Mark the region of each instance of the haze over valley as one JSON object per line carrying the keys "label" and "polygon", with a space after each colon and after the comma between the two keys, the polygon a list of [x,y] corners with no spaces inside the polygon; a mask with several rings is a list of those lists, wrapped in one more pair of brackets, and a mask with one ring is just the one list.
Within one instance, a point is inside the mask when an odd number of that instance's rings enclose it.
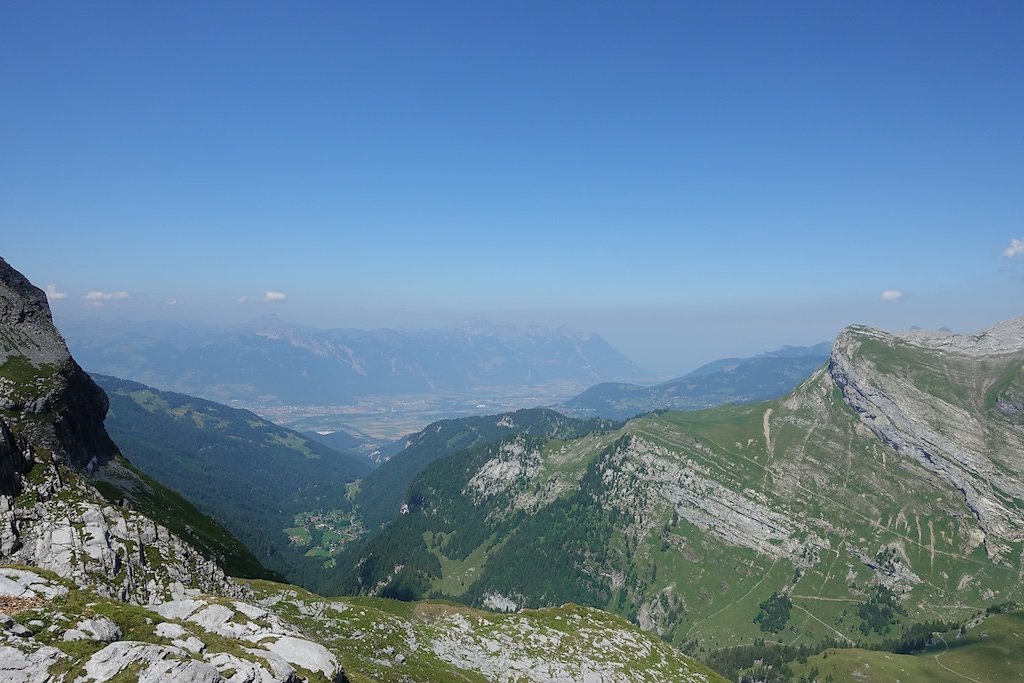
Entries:
{"label": "haze over valley", "polygon": [[0,679],[14,683],[962,683],[1024,680],[1024,3],[1015,2],[708,3],[395,2],[387,3],[80,3],[59,0],[0,7],[0,554]]}
{"label": "haze over valley", "polygon": [[[647,373],[595,334],[564,329],[524,328],[476,323],[452,330],[326,330],[289,324],[274,316],[269,316],[229,329],[169,322],[79,321],[63,326],[69,346],[88,370],[248,409],[287,427],[310,432],[344,432],[378,444],[399,439],[439,419],[507,412],[522,408],[553,406],[571,414],[623,418],[661,408],[695,409],[730,402],[768,398],[784,394],[824,362],[829,344],[785,348],[749,359],[720,359],[650,390],[620,380],[643,380]],[[607,394],[625,391],[630,398],[619,400]]]}

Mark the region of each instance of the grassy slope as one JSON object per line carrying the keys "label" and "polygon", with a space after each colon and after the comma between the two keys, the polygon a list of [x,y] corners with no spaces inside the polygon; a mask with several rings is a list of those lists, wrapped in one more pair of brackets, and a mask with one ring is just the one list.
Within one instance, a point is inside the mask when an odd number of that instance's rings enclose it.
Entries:
{"label": "grassy slope", "polygon": [[[403,603],[375,598],[327,599],[289,585],[252,580],[254,598],[299,629],[303,637],[321,643],[342,662],[347,679],[355,683],[483,681],[496,679],[464,664],[456,665],[440,657],[431,645],[458,635],[464,652],[483,652],[483,660],[507,656],[513,662],[578,666],[580,656],[613,662],[621,671],[639,676],[632,680],[669,680],[684,683],[725,683],[725,679],[613,615],[571,605],[513,615],[500,615],[442,603]],[[203,656],[223,651],[246,659],[247,641],[212,634],[187,621],[167,620],[146,609],[99,596],[49,572],[31,567],[18,567],[35,572],[51,582],[67,587],[67,596],[15,606],[14,619],[29,631],[33,640],[57,648],[70,657],[54,664],[50,674],[81,673],[85,660],[107,644],[90,640],[64,641],[60,634],[83,618],[107,617],[119,626],[122,640],[169,645],[170,639],[157,635],[157,624],[166,621],[175,622],[206,644],[203,652],[194,656],[202,662]],[[232,609],[235,604],[229,599],[206,596],[202,599]],[[508,646],[497,652],[487,646],[500,641]],[[405,658],[400,664],[394,660],[398,653]]]}
{"label": "grassy slope", "polygon": [[[250,583],[259,598],[283,591],[292,598],[275,604],[274,611],[292,621],[337,653],[353,683],[403,681],[479,681],[494,680],[470,669],[457,667],[440,659],[428,643],[457,632],[459,622],[472,628],[473,638],[493,655],[500,653],[511,658],[575,662],[578,656],[615,658],[613,643],[623,636],[650,652],[646,658],[626,657],[618,660],[625,672],[645,672],[645,680],[702,681],[709,683],[724,683],[726,679],[615,615],[570,604],[543,610],[529,610],[516,614],[497,614],[442,602],[402,602],[379,598],[324,598],[290,587],[259,581]],[[399,669],[382,658],[382,653],[390,646],[407,657]],[[421,646],[412,651],[409,647],[409,633],[413,633]],[[320,605],[316,610],[303,609],[303,603]],[[505,650],[494,651],[493,646],[504,644]],[[334,610],[322,608],[324,604],[335,606]]]}
{"label": "grassy slope", "polygon": [[[798,574],[790,561],[769,562],[765,557],[751,557],[744,562],[739,551],[701,537],[696,547],[719,553],[717,566],[733,566],[733,571],[695,570],[670,572],[665,581],[686,581],[699,599],[687,601],[691,608],[703,604],[706,612],[689,629],[691,634],[702,633],[712,647],[759,635],[748,618],[773,590],[788,589],[796,606],[787,629],[773,637],[788,643],[812,643],[828,637],[872,640],[881,634],[863,634],[857,612],[873,576],[859,555],[872,560],[881,546],[898,544],[915,572],[925,579],[911,591],[906,621],[963,615],[994,600],[1019,594],[1016,567],[991,564],[982,551],[964,548],[973,521],[958,494],[863,433],[854,415],[822,380],[806,385],[797,400],[773,402],[748,408],[730,407],[699,414],[670,414],[634,426],[638,432],[667,446],[679,448],[735,490],[760,491],[791,519],[828,519],[831,530],[819,528],[829,542],[818,561]],[[769,408],[772,446],[768,450],[764,436],[764,417]],[[686,439],[694,439],[702,448],[685,448]]]}
{"label": "grassy slope", "polygon": [[806,664],[794,663],[792,667],[796,677],[808,675],[815,667],[819,673],[818,680],[825,680],[830,674],[836,683],[852,682],[867,683],[961,683],[968,681],[992,683],[1024,680],[1024,659],[1021,655],[1022,642],[1024,642],[1024,613],[1013,612],[993,615],[966,631],[962,637],[948,633],[926,650],[918,653],[905,655],[859,649],[833,650],[808,658]]}
{"label": "grassy slope", "polygon": [[[882,545],[898,544],[915,572],[924,579],[911,592],[906,620],[965,615],[980,606],[1019,594],[1017,548],[1006,565],[991,563],[982,549],[966,546],[974,522],[957,492],[864,433],[857,419],[823,377],[804,386],[790,399],[746,408],[729,407],[698,414],[669,414],[636,426],[640,432],[671,447],[692,438],[705,448],[683,448],[689,457],[711,469],[734,490],[761,490],[793,518],[823,518],[836,525],[820,562],[788,582],[796,607],[789,629],[778,637],[785,642],[806,643],[841,634],[855,640],[865,638],[855,612],[871,577],[864,563],[856,561],[850,550],[860,548],[870,559]],[[963,362],[909,348],[863,348],[882,373],[900,377],[977,415],[987,424],[994,420],[983,413],[985,377],[999,377],[1012,360],[998,360],[981,369],[976,361]],[[719,599],[720,608],[707,616],[696,628],[719,640],[736,630],[737,602],[728,607]],[[747,601],[756,605],[773,587],[768,581],[752,586]],[[765,442],[765,413],[770,409],[771,449]],[[754,573],[760,583],[764,569]]]}

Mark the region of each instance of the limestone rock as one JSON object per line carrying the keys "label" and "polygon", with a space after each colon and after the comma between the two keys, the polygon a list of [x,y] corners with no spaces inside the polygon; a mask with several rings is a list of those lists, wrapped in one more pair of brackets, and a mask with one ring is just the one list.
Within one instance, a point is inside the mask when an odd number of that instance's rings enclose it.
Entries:
{"label": "limestone rock", "polygon": [[185,683],[219,683],[223,680],[216,668],[204,662],[200,662],[190,659],[187,653],[178,648],[131,641],[118,641],[105,647],[90,657],[84,664],[85,674],[75,679],[75,683],[101,683],[109,680],[132,665],[139,667],[138,682],[178,681]]}
{"label": "limestone rock", "polygon": [[[299,666],[312,671],[319,671],[332,680],[341,680],[343,673],[336,657],[320,644],[302,637],[301,633],[274,614],[260,607],[239,601],[232,601],[231,606],[202,599],[185,599],[152,606],[151,609],[165,619],[183,620],[200,628],[206,632],[250,642],[259,647],[251,651],[267,660],[273,668],[275,661],[291,670],[289,665]],[[157,634],[165,637],[181,637],[185,632],[183,628],[165,622],[158,625]]]}
{"label": "limestone rock", "polygon": [[[956,382],[966,385],[983,383],[991,368],[1010,367],[1024,359],[1024,317],[1005,322],[975,336],[924,332],[893,334],[862,327],[847,328],[836,340],[829,366],[830,377],[863,422],[875,435],[899,453],[907,456],[960,492],[979,523],[988,555],[998,562],[1012,545],[1024,541],[1024,512],[1018,503],[1024,499],[1024,465],[1014,455],[1024,446],[1024,429],[1018,424],[992,424],[981,410],[956,393],[942,390]],[[927,358],[940,380],[930,383],[928,372],[917,363],[912,375],[906,375],[898,368],[881,371],[876,365],[900,358],[905,353],[919,359]]]}
{"label": "limestone rock", "polygon": [[297,683],[301,680],[290,666],[281,659],[263,651],[249,649],[248,653],[264,659],[267,664],[266,668],[252,661],[226,653],[217,653],[207,657],[207,661],[220,673],[232,672],[226,680],[230,683]]}
{"label": "limestone rock", "polygon": [[184,637],[187,635],[187,631],[181,625],[168,622],[162,622],[156,625],[155,634],[159,637],[170,639],[179,639]]}
{"label": "limestone rock", "polygon": [[78,622],[75,629],[85,634],[89,639],[109,643],[117,640],[122,637],[121,629],[113,621],[106,617],[96,617],[94,618],[84,619]]}
{"label": "limestone rock", "polygon": [[341,672],[336,658],[324,646],[311,641],[290,636],[282,636],[268,640],[260,639],[259,644],[289,663],[314,671],[320,672],[332,680],[340,679]]}
{"label": "limestone rock", "polygon": [[[5,335],[8,343],[0,347],[0,364],[14,355],[23,356],[35,365],[42,364],[60,364],[70,357],[62,338],[54,329],[46,294],[0,257],[0,319],[8,329]],[[6,349],[9,343],[15,350]]]}
{"label": "limestone rock", "polygon": [[68,589],[58,584],[53,583],[34,572],[10,567],[0,567],[0,594],[20,598],[39,598],[50,600],[67,595]]}
{"label": "limestone rock", "polygon": [[163,527],[136,512],[108,505],[82,480],[57,482],[55,478],[51,485],[70,494],[37,506],[20,518],[20,548],[9,556],[11,561],[38,566],[72,579],[80,586],[92,586],[102,595],[142,604],[149,604],[183,596],[191,585],[208,592],[244,596],[245,591],[228,580],[221,568]]}
{"label": "limestone rock", "polygon": [[56,648],[28,640],[6,637],[0,633],[0,679],[7,683],[49,683],[52,679],[49,672],[50,667],[57,663],[67,660],[68,656]]}
{"label": "limestone rock", "polygon": [[[34,572],[10,568],[0,568],[0,595],[30,602],[29,608],[43,610],[43,618],[32,620],[37,628],[54,634],[64,630],[63,641],[90,640],[109,643],[99,651],[72,664],[72,670],[81,667],[86,673],[74,679],[76,683],[99,683],[129,672],[138,681],[191,681],[197,683],[228,681],[252,683],[299,683],[295,665],[320,672],[332,680],[343,680],[343,674],[334,657],[322,645],[297,637],[297,631],[275,615],[259,607],[236,601],[237,609],[205,599],[186,599],[153,607],[168,614],[190,618],[190,629],[178,623],[164,621],[157,624],[154,630],[156,637],[171,640],[170,644],[140,642],[121,639],[124,634],[114,619],[106,616],[65,614],[47,609],[50,603],[43,598],[61,599],[69,593],[69,589]],[[48,671],[53,666],[70,658],[59,650],[36,641],[32,631],[6,616],[0,614],[0,681],[50,682]],[[249,655],[246,660],[224,650],[225,639]],[[204,641],[205,634],[218,635],[212,648]],[[80,595],[72,604],[90,604],[87,596]],[[261,623],[250,622],[246,614],[260,614]]]}

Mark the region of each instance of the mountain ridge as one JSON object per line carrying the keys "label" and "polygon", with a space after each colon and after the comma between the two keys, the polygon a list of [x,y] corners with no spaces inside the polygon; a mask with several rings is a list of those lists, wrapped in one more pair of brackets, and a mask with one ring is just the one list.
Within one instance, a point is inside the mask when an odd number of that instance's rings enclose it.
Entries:
{"label": "mountain ridge", "polygon": [[615,419],[624,419],[655,410],[695,410],[733,402],[750,402],[778,397],[790,391],[826,361],[832,345],[826,342],[809,347],[788,346],[747,358],[729,358],[712,361],[680,377],[650,386],[619,383],[600,383],[555,407],[575,416],[597,416]]}
{"label": "mountain ridge", "polygon": [[323,329],[287,323],[275,316],[220,330],[161,324],[104,324],[79,320],[65,327],[71,346],[89,371],[138,381],[155,387],[227,403],[340,404],[359,396],[448,391],[464,392],[478,387],[529,386],[563,382],[581,384],[608,379],[639,377],[644,373],[597,334],[536,328],[510,331],[503,327],[455,330],[382,330]]}
{"label": "mountain ridge", "polygon": [[[1006,321],[975,335],[944,334],[919,331],[891,334],[863,327],[851,327],[839,336],[829,367],[830,374],[846,399],[873,433],[900,453],[904,453],[960,491],[985,533],[985,544],[991,556],[1000,557],[1005,551],[989,534],[994,533],[1013,543],[1024,541],[1024,516],[1011,501],[1024,501],[1024,468],[1005,458],[998,460],[982,452],[991,438],[985,427],[972,420],[965,407],[985,408],[985,402],[970,407],[964,397],[917,391],[903,383],[883,382],[885,375],[867,375],[858,351],[868,344],[881,344],[896,354],[901,344],[940,352],[947,359],[942,370],[946,372],[958,372],[954,358],[961,355],[972,363],[995,357],[1014,357],[1003,380],[1008,386],[1021,383],[1021,365],[1024,361],[1024,321],[1023,317]],[[922,400],[944,407],[941,419],[919,420],[907,415],[907,406]],[[1024,402],[1007,402],[1007,409],[1018,414],[1024,410]],[[983,390],[986,398],[994,381]],[[1011,471],[1016,478],[1002,476]],[[894,390],[902,395],[892,399]]]}

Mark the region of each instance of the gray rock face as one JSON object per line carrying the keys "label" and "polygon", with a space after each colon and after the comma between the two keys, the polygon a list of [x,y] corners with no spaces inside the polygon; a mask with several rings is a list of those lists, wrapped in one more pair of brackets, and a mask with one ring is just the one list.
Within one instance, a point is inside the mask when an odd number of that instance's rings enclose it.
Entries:
{"label": "gray rock face", "polygon": [[[218,653],[207,658],[209,663],[221,673],[232,672],[227,679],[230,683],[297,683],[301,680],[291,667],[285,662],[279,658],[260,655],[266,662],[266,666],[262,666],[252,661],[226,653]],[[256,654],[251,649],[249,654]]]}
{"label": "gray rock face", "polygon": [[[76,477],[61,477],[55,467],[51,468],[42,483],[27,485],[38,501],[32,508],[11,510],[16,518],[19,548],[1,556],[0,560],[37,566],[71,579],[81,587],[91,586],[101,595],[140,604],[147,604],[184,597],[188,591],[245,596],[245,590],[228,580],[221,568],[165,528],[136,512],[107,504],[88,484]],[[12,499],[0,497],[9,506]],[[0,501],[0,512],[5,503]]]}
{"label": "gray rock face", "polygon": [[93,655],[84,665],[85,675],[75,679],[75,683],[100,683],[109,680],[131,666],[139,666],[138,682],[178,681],[185,683],[220,683],[224,680],[212,665],[190,659],[188,654],[178,648],[130,641],[120,641],[112,643]]}
{"label": "gray rock face", "polygon": [[15,514],[13,507],[13,497],[0,495],[0,557],[9,556],[22,545],[18,536]]}
{"label": "gray rock face", "polygon": [[70,356],[63,339],[55,330],[45,293],[0,257],[0,320],[3,324],[3,334],[0,338],[0,366],[10,358],[23,357],[33,365],[49,364],[60,365],[69,360]]}
{"label": "gray rock face", "polygon": [[959,334],[944,332],[918,330],[891,334],[891,337],[903,340],[916,346],[941,352],[957,354],[975,358],[1007,354],[1018,353],[1024,350],[1024,316],[1001,322],[988,329],[977,334]]}
{"label": "gray rock face", "polygon": [[669,449],[635,434],[603,458],[600,468],[609,493],[607,504],[636,519],[628,531],[636,538],[644,538],[656,528],[664,510],[668,508],[700,529],[715,535],[728,545],[749,548],[760,554],[777,559],[788,558],[798,567],[828,543],[811,529],[813,524],[823,525],[820,520],[801,521],[771,508],[769,501],[753,492],[737,492],[715,480],[712,472],[694,462],[675,458]]}
{"label": "gray rock face", "polygon": [[[118,451],[102,426],[108,407],[106,395],[71,358],[60,366],[23,366],[12,374],[32,372],[34,378],[27,382],[14,381],[7,376],[0,376],[0,408],[8,413],[5,420],[12,431],[21,432],[28,443],[52,452],[57,458],[80,470],[92,469],[112,459]],[[0,484],[6,491],[14,489],[7,476]],[[11,363],[28,362],[23,359],[8,359]],[[5,328],[0,320],[0,331]]]}
{"label": "gray rock face", "polygon": [[[0,258],[0,408],[6,412],[0,420],[0,561],[17,562],[45,568],[74,580],[79,586],[91,586],[102,595],[143,604],[184,597],[188,591],[244,596],[245,592],[227,580],[222,570],[162,526],[137,513],[109,505],[85,479],[88,474],[118,470],[117,449],[102,426],[109,405],[105,394],[72,359],[62,338],[53,325],[45,294]],[[24,476],[31,470],[31,482]]]}
{"label": "gray rock face", "polygon": [[[997,562],[1007,554],[1010,545],[1024,540],[1024,513],[1019,504],[1024,498],[1024,462],[1005,454],[1024,453],[1024,426],[1012,420],[992,420],[984,404],[991,401],[998,412],[997,382],[1020,372],[1020,364],[1024,359],[1024,317],[1005,322],[975,336],[924,332],[891,334],[863,327],[848,328],[836,340],[829,367],[830,377],[870,430],[899,453],[906,455],[961,492],[983,532],[986,551]],[[927,362],[901,366],[901,356],[908,353]],[[974,391],[956,390],[968,386]]]}
{"label": "gray rock face", "polygon": [[[81,620],[77,624],[74,630],[84,633],[88,639],[109,643],[118,640],[122,637],[121,629],[111,619],[104,617],[96,617]],[[67,633],[72,632],[69,630],[65,635],[65,640],[67,640]]]}
{"label": "gray rock face", "polygon": [[35,572],[7,567],[0,567],[0,595],[4,595],[19,598],[38,598],[49,600],[62,597],[68,594],[68,589],[45,579]]}
{"label": "gray rock face", "polygon": [[24,639],[11,637],[0,632],[0,679],[8,683],[49,683],[53,680],[48,670],[55,664],[69,658],[57,648],[32,642],[25,643]]}
{"label": "gray rock face", "polygon": [[[277,669],[276,677],[295,666],[321,673],[331,680],[342,680],[343,674],[336,657],[322,645],[308,639],[277,616],[257,606],[237,601],[233,602],[231,607],[203,599],[186,599],[156,605],[152,609],[163,618],[181,620],[197,626],[203,632],[250,642],[255,646],[248,651],[266,660],[271,670]],[[157,632],[180,639],[185,632],[182,627],[166,622],[158,625]],[[267,680],[258,676],[271,675],[265,670],[252,680]]]}
{"label": "gray rock face", "polygon": [[[44,630],[66,641],[91,640],[109,644],[78,662],[85,674],[72,679],[66,675],[50,678],[51,667],[71,659],[64,652],[37,641],[32,630],[0,614],[0,681],[100,683],[131,671],[138,681],[162,681],[270,683],[299,683],[296,665],[321,674],[329,680],[345,680],[336,657],[319,644],[301,637],[296,629],[260,607],[235,600],[233,608],[206,598],[175,601],[154,607],[155,616],[184,620],[184,624],[167,621],[156,624],[152,634],[158,642],[124,641],[122,628],[111,618],[96,615],[79,617],[62,611],[43,616],[53,624]],[[32,571],[0,567],[0,597],[19,599],[24,609],[40,609],[68,595],[69,589]],[[32,620],[38,630],[42,632],[47,621]],[[259,622],[250,621],[250,615],[258,615]],[[214,647],[206,645],[213,634]]]}
{"label": "gray rock face", "polygon": [[286,662],[299,666],[309,670],[321,672],[331,680],[336,680],[340,678],[340,668],[335,657],[321,645],[308,640],[291,636],[270,636],[256,641],[270,652],[277,655]]}
{"label": "gray rock face", "polygon": [[[46,448],[78,469],[99,465],[113,458],[117,451],[102,426],[108,407],[106,396],[72,358],[61,336],[54,326],[45,294],[0,258],[0,368],[8,368],[0,380],[0,409],[24,415],[26,419],[10,417],[27,436],[34,446]],[[3,476],[4,467],[0,458],[0,493],[10,488]],[[42,415],[51,416],[48,420],[31,419]]]}

